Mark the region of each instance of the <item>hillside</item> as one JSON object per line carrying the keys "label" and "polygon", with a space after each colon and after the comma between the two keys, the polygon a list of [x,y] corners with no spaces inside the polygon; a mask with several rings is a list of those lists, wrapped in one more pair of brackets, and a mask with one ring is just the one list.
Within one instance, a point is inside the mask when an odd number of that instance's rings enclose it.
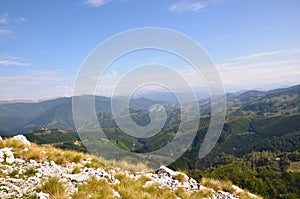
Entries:
{"label": "hillside", "polygon": [[[20,133],[24,133],[33,129],[43,127],[50,129],[75,130],[73,119],[72,110],[72,97],[66,98],[60,98],[54,99],[38,102],[17,102],[13,101],[4,103],[0,103],[0,135],[12,135]],[[95,108],[97,113],[104,112],[111,113],[111,100],[114,100],[114,104],[116,104],[116,110],[121,113],[127,106],[126,101],[122,98],[111,98],[99,96],[78,96],[74,97],[82,102],[87,100],[91,100],[91,98],[95,98]],[[157,104],[163,104],[167,102],[145,99],[147,98],[138,98],[136,99],[131,99],[129,103],[130,107],[137,109],[149,109],[152,105]]]}
{"label": "hillside", "polygon": [[[190,147],[180,158],[169,166],[173,169],[184,171],[191,176],[197,179],[205,177],[231,181],[241,187],[266,198],[299,198],[300,189],[299,184],[300,179],[299,166],[300,157],[299,153],[300,147],[300,85],[268,91],[249,91],[227,94],[227,115],[223,130],[216,145],[209,155],[202,159],[198,159],[198,153],[208,128],[210,120],[210,103],[207,99],[200,102],[201,118],[197,133]],[[159,149],[172,141],[179,127],[181,111],[188,111],[192,114],[193,103],[187,103],[181,106],[170,104],[141,97],[131,101],[130,114],[120,110],[118,115],[113,116],[107,107],[110,99],[99,97],[98,121],[89,121],[89,128],[93,129],[93,134],[98,132],[96,123],[100,124],[107,138],[116,146],[124,150],[140,153],[150,152]],[[72,123],[70,109],[65,103],[57,106],[53,106],[34,120],[35,128],[31,128],[24,134],[30,141],[44,145],[50,145],[61,149],[76,150],[82,152],[87,152],[85,145],[95,141],[92,137],[84,140],[84,145],[81,141],[77,132],[73,130],[71,126],[63,125]],[[149,114],[154,108],[147,110],[155,103],[161,104],[167,112],[167,119],[162,129],[156,134],[147,138],[140,138],[129,135],[119,128],[115,121],[119,117],[125,122],[130,119],[134,120],[137,125],[144,126],[150,122]],[[122,98],[118,98],[120,106],[122,108]],[[115,158],[120,157],[109,154]],[[153,118],[158,120],[161,118]]]}
{"label": "hillside", "polygon": [[138,198],[164,198],[168,199],[173,198],[203,198],[226,199],[249,198],[257,198],[259,197],[241,189],[230,182],[224,182],[206,178],[198,179],[198,182],[194,179],[181,172],[174,171],[164,166],[162,166],[155,171],[149,171],[145,165],[131,165],[125,162],[111,162],[88,154],[71,151],[64,151],[47,146],[40,146],[30,142],[23,136],[19,135],[9,139],[0,140],[0,177],[1,181],[0,190],[0,197],[4,199],[9,198],[20,198],[59,199],[76,198],[80,199],[89,198]]}

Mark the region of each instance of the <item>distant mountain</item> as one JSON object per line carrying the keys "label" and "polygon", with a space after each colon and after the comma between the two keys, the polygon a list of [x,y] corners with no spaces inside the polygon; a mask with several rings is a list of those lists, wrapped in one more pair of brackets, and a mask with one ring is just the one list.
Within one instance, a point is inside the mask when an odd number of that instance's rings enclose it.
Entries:
{"label": "distant mountain", "polygon": [[[72,108],[72,97],[66,97],[64,98],[60,98],[48,100],[40,102],[21,103],[7,102],[0,105],[0,131],[1,135],[12,135],[18,133],[27,131],[34,128],[43,127],[50,129],[75,130],[73,121]],[[95,108],[97,113],[104,112],[111,113],[111,100],[115,101],[116,108],[120,113],[127,106],[125,101],[121,98],[116,98],[112,99],[107,97],[97,96],[80,96],[79,99],[83,101],[95,97]],[[129,105],[136,109],[149,109],[152,105],[165,103],[166,102],[152,100],[144,98],[137,98],[130,101]]]}
{"label": "distant mountain", "polygon": [[228,108],[229,114],[240,116],[248,116],[250,115],[254,117],[271,117],[283,115],[293,115],[300,114],[300,85],[296,85],[291,87],[278,89],[269,91],[248,91],[241,93],[235,94],[237,93],[229,94],[227,96]]}

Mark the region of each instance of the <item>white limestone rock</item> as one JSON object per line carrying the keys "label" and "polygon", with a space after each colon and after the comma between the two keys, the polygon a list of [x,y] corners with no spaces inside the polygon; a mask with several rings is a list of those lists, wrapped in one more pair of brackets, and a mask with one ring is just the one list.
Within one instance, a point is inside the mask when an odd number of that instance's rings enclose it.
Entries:
{"label": "white limestone rock", "polygon": [[49,199],[50,198],[49,194],[41,192],[37,194],[37,199]]}
{"label": "white limestone rock", "polygon": [[24,135],[17,135],[12,138],[15,139],[26,145],[31,146],[31,144]]}
{"label": "white limestone rock", "polygon": [[112,193],[117,199],[120,199],[121,197],[119,193],[117,191],[113,190]]}
{"label": "white limestone rock", "polygon": [[15,160],[12,150],[12,148],[8,148],[6,147],[1,149],[0,150],[0,162],[4,162],[4,161],[10,164],[11,164],[16,161]]}

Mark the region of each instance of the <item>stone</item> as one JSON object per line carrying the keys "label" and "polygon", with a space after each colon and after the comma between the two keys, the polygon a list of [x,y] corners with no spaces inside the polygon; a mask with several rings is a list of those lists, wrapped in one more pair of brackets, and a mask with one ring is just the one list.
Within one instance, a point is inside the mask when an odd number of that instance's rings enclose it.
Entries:
{"label": "stone", "polygon": [[86,174],[84,173],[80,173],[78,174],[67,174],[63,176],[72,181],[79,182],[83,182],[88,180],[89,178],[90,177]]}
{"label": "stone", "polygon": [[144,185],[142,186],[145,188],[153,185],[154,183],[154,181],[146,181]]}
{"label": "stone", "polygon": [[235,195],[231,194],[227,192],[221,191],[219,191],[217,192],[218,196],[217,198],[220,199],[239,199],[239,197]]}
{"label": "stone", "polygon": [[41,192],[37,194],[37,199],[49,199],[50,198],[49,194]]}
{"label": "stone", "polygon": [[6,147],[1,149],[0,148],[1,153],[0,151],[0,162],[4,162],[4,161],[10,164],[13,164],[11,163],[15,162],[15,160],[12,150],[12,148],[8,148]]}
{"label": "stone", "polygon": [[173,177],[174,177],[179,173],[177,172],[176,172],[163,165],[161,165],[159,169],[156,170],[156,173],[160,174],[158,173],[165,173]]}
{"label": "stone", "polygon": [[12,138],[20,141],[20,142],[26,145],[30,146],[31,144],[24,135],[17,135]]}
{"label": "stone", "polygon": [[119,193],[117,191],[113,190],[112,189],[112,193],[116,198],[120,199],[121,197]]}

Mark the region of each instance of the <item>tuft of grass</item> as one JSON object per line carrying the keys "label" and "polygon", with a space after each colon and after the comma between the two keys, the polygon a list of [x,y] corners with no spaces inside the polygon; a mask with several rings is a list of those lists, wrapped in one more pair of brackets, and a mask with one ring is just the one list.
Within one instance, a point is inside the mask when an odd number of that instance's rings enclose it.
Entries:
{"label": "tuft of grass", "polygon": [[183,173],[179,173],[175,176],[173,177],[180,182],[186,182],[187,180],[184,174]]}
{"label": "tuft of grass", "polygon": [[79,185],[78,190],[78,191],[73,194],[72,198],[75,199],[91,198],[96,199],[103,199],[101,198],[110,199],[115,199],[115,195],[114,197],[113,192],[111,185],[107,183],[107,181],[103,179],[101,180],[99,180],[95,178],[92,178],[85,183],[86,184]]}
{"label": "tuft of grass", "polygon": [[212,194],[212,191],[210,189],[206,189],[200,190],[196,192],[191,193],[187,192],[184,188],[178,188],[175,192],[175,193],[179,198],[186,199],[192,199],[207,198],[211,198]]}
{"label": "tuft of grass", "polygon": [[54,177],[50,178],[42,185],[41,190],[45,193],[51,194],[50,195],[50,199],[67,199],[68,197],[68,195],[63,183],[62,183],[58,177]]}
{"label": "tuft of grass", "polygon": [[232,182],[230,181],[225,181],[217,180],[209,178],[202,178],[201,180],[201,184],[209,188],[211,188],[217,191],[219,190],[228,192],[230,193],[234,193],[234,189],[232,187]]}
{"label": "tuft of grass", "polygon": [[30,168],[26,169],[26,170],[23,174],[28,177],[30,177],[34,176],[37,172],[38,171],[34,168]]}
{"label": "tuft of grass", "polygon": [[92,159],[90,163],[87,163],[83,166],[90,168],[101,168],[105,167],[105,165],[99,158],[93,157],[92,158]]}
{"label": "tuft of grass", "polygon": [[72,171],[72,174],[77,174],[81,172],[81,170],[79,166],[75,166]]}
{"label": "tuft of grass", "polygon": [[15,178],[17,174],[18,175],[19,175],[19,171],[18,170],[14,170],[8,174],[10,176],[8,177]]}
{"label": "tuft of grass", "polygon": [[74,151],[69,150],[64,152],[64,157],[70,162],[78,163],[83,160],[84,156],[84,155],[85,154]]}
{"label": "tuft of grass", "polygon": [[149,166],[148,168],[147,164],[141,163],[129,163],[128,161],[124,160],[108,160],[100,157],[100,160],[106,165],[112,168],[120,168],[125,171],[125,170],[133,172],[144,171],[150,171]]}
{"label": "tuft of grass", "polygon": [[148,178],[143,176],[136,180],[132,179],[127,176],[123,174],[116,174],[115,177],[120,180],[121,184],[113,185],[114,189],[119,192],[119,193],[123,199],[139,198],[144,199],[176,199],[176,197],[175,193],[170,190],[166,189],[159,188],[157,185],[153,185],[148,187],[144,187],[145,182],[151,180]]}

